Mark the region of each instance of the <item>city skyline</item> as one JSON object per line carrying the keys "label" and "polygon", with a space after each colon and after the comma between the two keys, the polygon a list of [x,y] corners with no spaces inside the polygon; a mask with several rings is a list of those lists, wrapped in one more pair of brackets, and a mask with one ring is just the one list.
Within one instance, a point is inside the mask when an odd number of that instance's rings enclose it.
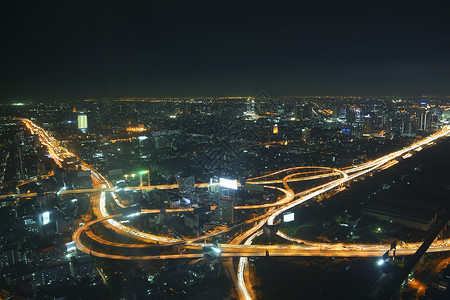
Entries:
{"label": "city skyline", "polygon": [[[450,248],[450,238],[447,228],[448,163],[445,157],[449,147],[450,101],[445,97],[329,98],[272,98],[262,92],[259,97],[172,99],[136,99],[20,103],[1,105],[0,118],[0,201],[1,227],[0,260],[3,294],[13,293],[36,298],[51,294],[65,296],[83,295],[90,290],[106,298],[183,298],[216,294],[217,298],[262,299],[274,297],[272,289],[282,289],[284,299],[297,294],[299,286],[306,297],[340,295],[334,298],[343,299],[370,294],[383,299],[402,287],[400,294],[421,296],[425,293],[442,293],[443,289],[433,283],[439,270],[444,270]],[[421,270],[421,263],[438,271]],[[286,284],[287,277],[294,279],[296,284]],[[407,286],[401,282],[407,277]]]}
{"label": "city skyline", "polygon": [[331,1],[263,2],[127,1],[20,1],[4,2],[0,22],[0,250],[0,299],[218,299],[231,300],[272,299],[450,299],[450,76],[449,3],[441,1]]}

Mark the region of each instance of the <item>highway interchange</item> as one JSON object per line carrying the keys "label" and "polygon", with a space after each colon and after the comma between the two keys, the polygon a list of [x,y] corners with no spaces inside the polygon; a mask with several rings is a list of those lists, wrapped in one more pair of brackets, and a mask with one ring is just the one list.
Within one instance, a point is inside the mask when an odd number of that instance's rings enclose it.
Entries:
{"label": "highway interchange", "polygon": [[[402,149],[368,162],[339,170],[325,167],[299,167],[282,170],[247,180],[248,183],[259,184],[271,189],[276,189],[284,195],[279,201],[273,203],[235,207],[235,209],[261,209],[261,214],[243,222],[214,233],[190,239],[181,239],[142,232],[134,228],[128,227],[116,220],[121,214],[109,215],[106,208],[106,193],[110,193],[118,207],[126,207],[114,193],[115,189],[102,174],[83,163],[82,168],[91,171],[93,177],[100,186],[92,189],[64,190],[60,193],[76,193],[99,192],[99,197],[93,197],[92,209],[97,218],[78,228],[72,236],[78,249],[98,257],[123,260],[178,259],[193,259],[203,257],[202,249],[207,246],[219,248],[225,267],[233,280],[240,299],[249,299],[253,298],[249,282],[247,256],[311,256],[348,257],[379,257],[389,249],[389,245],[328,243],[318,243],[301,240],[287,235],[278,229],[276,235],[294,244],[262,245],[254,245],[252,240],[264,233],[262,229],[265,224],[274,225],[283,213],[316,197],[340,188],[353,180],[359,179],[373,172],[386,169],[396,164],[401,158],[406,159],[418,151],[440,139],[449,135],[450,127],[444,126],[440,131]],[[155,242],[160,245],[175,246],[197,251],[199,253],[188,253],[160,255],[131,256],[123,254],[111,254],[92,249],[82,241],[83,232],[87,238],[112,247],[127,248],[137,248],[154,247]],[[42,144],[47,147],[50,157],[61,167],[64,158],[76,156],[60,145],[50,134],[30,120],[20,119],[32,133],[38,133]],[[91,226],[98,223],[140,241],[140,243],[130,244],[112,242],[97,236],[90,230]],[[298,192],[293,190],[289,183],[296,181],[320,179],[328,178],[329,181],[306,190]],[[242,228],[242,233],[227,244],[214,244],[203,242],[208,239]],[[397,248],[397,255],[411,255],[417,250],[421,243],[401,243]],[[431,246],[427,252],[450,251],[450,240],[437,240]],[[193,208],[189,209],[142,210],[142,214],[191,212]],[[179,188],[176,184],[159,186],[128,188],[141,190],[158,188],[163,189]],[[233,257],[239,257],[237,275],[234,269]],[[199,188],[208,187],[209,183],[195,184]],[[32,196],[32,194],[17,195],[17,197]]]}

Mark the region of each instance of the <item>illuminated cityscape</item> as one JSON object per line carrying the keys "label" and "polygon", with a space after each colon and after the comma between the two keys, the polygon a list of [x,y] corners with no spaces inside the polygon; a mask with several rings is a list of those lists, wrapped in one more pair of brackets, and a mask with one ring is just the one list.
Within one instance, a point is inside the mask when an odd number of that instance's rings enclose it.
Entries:
{"label": "illuminated cityscape", "polygon": [[[442,8],[403,7],[361,4],[307,4],[290,7],[244,5],[215,12],[189,5],[124,6],[112,3],[107,7],[94,3],[56,8],[45,4],[24,8],[10,3],[8,22],[21,15],[24,23],[5,35],[4,57],[10,58],[2,72],[4,87],[0,91],[0,299],[450,299],[450,205],[450,112],[449,65],[445,25],[449,22]],[[415,11],[423,12],[413,34],[401,24],[418,18]],[[428,47],[417,49],[416,37]],[[379,20],[379,13],[386,14],[385,22]]]}

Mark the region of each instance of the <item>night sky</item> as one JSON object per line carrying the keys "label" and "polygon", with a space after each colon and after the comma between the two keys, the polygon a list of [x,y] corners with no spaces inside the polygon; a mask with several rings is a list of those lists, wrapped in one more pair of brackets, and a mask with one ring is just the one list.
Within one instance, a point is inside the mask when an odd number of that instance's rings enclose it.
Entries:
{"label": "night sky", "polygon": [[393,95],[450,94],[450,26],[449,5],[435,1],[385,3],[380,1],[334,2],[315,1],[292,4],[276,1],[272,4],[217,1],[199,4],[193,1],[172,2],[168,1],[124,2],[110,1],[9,1],[0,8],[1,35],[0,98],[2,102],[22,100],[115,97],[250,96],[262,89],[273,95]]}

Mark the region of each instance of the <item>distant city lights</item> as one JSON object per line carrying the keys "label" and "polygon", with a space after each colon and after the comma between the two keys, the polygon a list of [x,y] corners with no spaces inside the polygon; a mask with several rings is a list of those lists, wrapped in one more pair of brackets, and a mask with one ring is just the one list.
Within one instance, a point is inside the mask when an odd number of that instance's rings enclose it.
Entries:
{"label": "distant city lights", "polygon": [[139,126],[137,127],[128,127],[125,129],[129,132],[143,132],[147,130],[148,129],[143,126]]}

